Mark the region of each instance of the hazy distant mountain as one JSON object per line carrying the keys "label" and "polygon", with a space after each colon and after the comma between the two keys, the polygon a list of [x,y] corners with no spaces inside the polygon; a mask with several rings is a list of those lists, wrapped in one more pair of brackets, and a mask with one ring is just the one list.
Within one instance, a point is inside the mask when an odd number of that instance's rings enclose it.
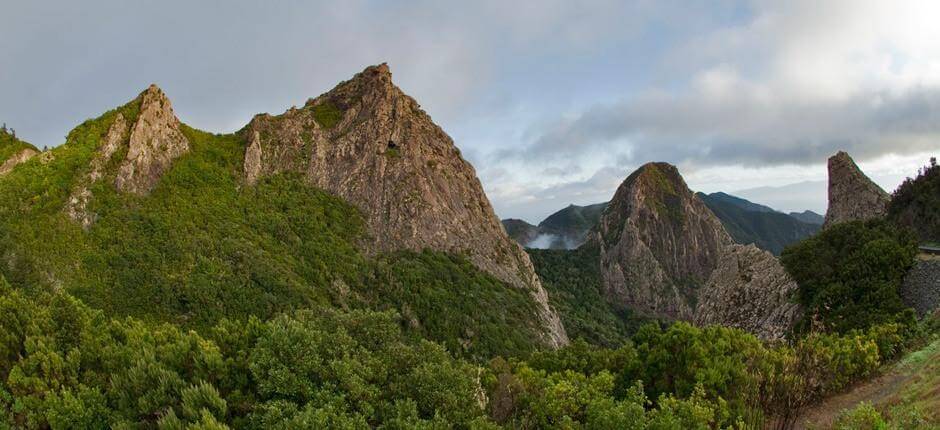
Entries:
{"label": "hazy distant mountain", "polygon": [[820,225],[822,225],[825,219],[823,215],[817,213],[809,210],[806,210],[802,212],[790,212],[789,215],[805,223]]}
{"label": "hazy distant mountain", "polygon": [[575,249],[584,242],[588,232],[597,222],[607,205],[607,202],[584,206],[571,205],[550,215],[536,226],[530,224],[522,220],[514,219],[507,219],[502,221],[505,229],[510,236],[525,247],[543,249]]}
{"label": "hazy distant mountain", "polygon": [[827,206],[827,181],[805,181],[781,186],[769,186],[733,191],[733,195],[755,202],[761,203],[784,212],[788,212],[808,210],[818,213],[825,213]]}
{"label": "hazy distant mountain", "polygon": [[720,220],[726,229],[736,242],[744,244],[752,243],[761,248],[779,255],[786,246],[816,233],[820,228],[819,224],[804,222],[790,215],[778,212],[766,206],[755,204],[747,200],[723,193],[714,193],[710,194],[698,193],[698,195]]}

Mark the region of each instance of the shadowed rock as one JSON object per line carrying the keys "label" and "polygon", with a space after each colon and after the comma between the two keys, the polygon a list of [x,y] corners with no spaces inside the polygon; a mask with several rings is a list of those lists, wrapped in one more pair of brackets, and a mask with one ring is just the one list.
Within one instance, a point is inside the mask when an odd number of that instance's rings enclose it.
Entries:
{"label": "shadowed rock", "polygon": [[842,222],[877,218],[885,216],[890,196],[862,172],[847,153],[841,151],[828,159],[828,207],[823,228]]}

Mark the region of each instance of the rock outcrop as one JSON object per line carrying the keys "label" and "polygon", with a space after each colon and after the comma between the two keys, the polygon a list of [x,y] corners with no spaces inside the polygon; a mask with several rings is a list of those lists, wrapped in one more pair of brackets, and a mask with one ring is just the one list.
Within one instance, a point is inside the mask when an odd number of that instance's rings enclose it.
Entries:
{"label": "rock outcrop", "polygon": [[141,94],[140,114],[131,130],[126,158],[119,169],[115,184],[119,191],[143,195],[148,194],[167,170],[178,157],[189,151],[189,142],[180,130],[180,122],[174,113],[169,99],[157,86],[152,85]]}
{"label": "rock outcrop", "polygon": [[634,172],[621,184],[588,240],[588,244],[599,249],[604,290],[608,300],[651,316],[688,320],[692,318],[698,289],[703,286],[717,265],[723,248],[731,244],[732,240],[717,218],[688,188],[675,166],[664,163],[649,163]]}
{"label": "rock outcrop", "polygon": [[281,115],[257,115],[243,131],[248,143],[245,154],[244,175],[247,183],[252,184],[266,176],[281,172],[301,173],[310,184],[338,195],[358,207],[367,221],[370,240],[363,246],[370,252],[431,249],[464,254],[479,268],[512,285],[529,291],[538,305],[546,345],[564,345],[568,339],[558,317],[548,304],[547,296],[526,253],[509,238],[496,216],[471,165],[463,159],[449,136],[422,110],[417,102],[394,85],[388,67],[384,64],[370,67],[327,93],[309,101],[301,108],[293,108]]}
{"label": "rock outcrop", "polygon": [[905,304],[913,308],[921,316],[929,315],[940,309],[940,258],[932,256],[923,256],[915,261],[914,265],[907,274],[899,292]]}
{"label": "rock outcrop", "polygon": [[752,245],[732,245],[725,249],[716,267],[700,295],[695,313],[694,322],[699,325],[717,324],[743,329],[765,340],[775,340],[782,339],[801,313],[800,306],[791,299],[797,289],[797,285],[780,264],[771,254]]}
{"label": "rock outcrop", "polygon": [[38,154],[39,152],[30,148],[25,148],[16,153],[0,164],[0,176],[3,176],[9,173],[18,165],[27,161]]}
{"label": "rock outcrop", "polygon": [[[174,113],[169,99],[157,86],[151,85],[131,103],[139,103],[139,114],[131,122],[121,113],[117,114],[91,160],[88,172],[79,179],[66,204],[65,210],[68,216],[86,228],[90,227],[98,216],[88,208],[93,196],[91,190],[92,185],[106,177],[112,177],[116,188],[122,192],[146,195],[151,191],[177,158],[189,151],[189,143],[180,130],[180,122]],[[126,156],[116,171],[107,172],[107,167],[116,153],[126,147]]]}
{"label": "rock outcrop", "polygon": [[687,320],[702,324],[718,324],[742,328],[764,339],[780,339],[800,315],[800,310],[790,299],[796,286],[773,255],[754,246],[735,244],[719,220],[698,196],[691,192],[675,167],[665,163],[649,163],[634,172],[621,184],[598,224],[590,234],[586,246],[598,248],[604,292],[608,301],[652,317]]}
{"label": "rock outcrop", "polygon": [[823,228],[842,222],[877,218],[885,216],[890,196],[863,173],[847,153],[841,151],[828,159],[828,207]]}

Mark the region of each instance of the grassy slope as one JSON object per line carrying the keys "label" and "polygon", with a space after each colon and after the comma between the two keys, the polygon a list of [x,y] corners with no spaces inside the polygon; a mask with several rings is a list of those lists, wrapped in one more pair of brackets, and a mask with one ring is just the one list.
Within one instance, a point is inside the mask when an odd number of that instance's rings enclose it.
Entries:
{"label": "grassy slope", "polygon": [[762,211],[748,210],[737,204],[712,196],[699,193],[699,197],[720,220],[725,228],[732,236],[736,242],[746,244],[751,243],[778,256],[786,246],[810,236],[819,231],[820,226],[802,222],[791,216],[782,213]]}
{"label": "grassy slope", "polygon": [[15,154],[25,149],[30,149],[37,150],[34,146],[17,138],[14,137],[9,133],[0,129],[0,164],[1,164]]}
{"label": "grassy slope", "polygon": [[109,164],[110,174],[94,185],[91,208],[100,218],[87,232],[66,216],[63,209],[67,198],[87,170],[91,157],[119,111],[131,121],[137,116],[138,100],[86,122],[71,132],[65,144],[52,150],[52,160],[44,164],[35,158],[0,180],[0,273],[18,288],[65,289],[91,305],[117,316],[132,316],[153,322],[168,321],[201,331],[223,318],[270,317],[287,309],[321,307],[396,309],[412,332],[440,341],[458,353],[482,358],[495,354],[524,354],[534,349],[534,306],[526,293],[505,285],[478,270],[461,257],[432,252],[395,254],[371,258],[359,252],[355,245],[363,236],[363,220],[356,209],[342,200],[305,185],[301,178],[289,175],[271,177],[250,188],[243,186],[240,176],[245,144],[239,135],[215,135],[184,127],[183,131],[191,143],[192,151],[178,160],[147,198],[116,193],[112,177],[125,153],[119,150]]}
{"label": "grassy slope", "polygon": [[588,247],[582,247],[575,250],[549,250],[527,249],[538,274],[549,294],[551,304],[558,310],[569,336],[572,340],[581,338],[591,344],[609,347],[617,347],[625,343],[641,324],[646,321],[635,316],[627,309],[618,309],[608,303],[603,296],[600,269],[597,251]]}
{"label": "grassy slope", "polygon": [[820,404],[806,411],[797,424],[797,428],[818,429],[831,428],[840,416],[864,404],[871,404],[890,423],[898,423],[906,421],[913,415],[940,429],[940,338],[936,337],[924,347],[905,356],[900,360],[886,366],[882,375],[858,385],[847,392],[827,399]]}

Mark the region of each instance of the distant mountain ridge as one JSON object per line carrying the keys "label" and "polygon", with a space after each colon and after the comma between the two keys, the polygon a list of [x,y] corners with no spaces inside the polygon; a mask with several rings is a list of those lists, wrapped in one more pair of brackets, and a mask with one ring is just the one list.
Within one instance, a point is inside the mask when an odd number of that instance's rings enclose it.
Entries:
{"label": "distant mountain ridge", "polygon": [[722,222],[725,228],[737,243],[746,244],[753,244],[776,255],[780,254],[786,246],[810,236],[819,231],[820,225],[803,222],[794,216],[778,212],[766,206],[756,204],[746,200],[723,193],[715,193],[709,194],[697,193],[698,197],[709,207]]}
{"label": "distant mountain ridge", "polygon": [[[778,255],[785,246],[809,236],[818,231],[823,219],[822,215],[808,210],[801,213],[784,214],[770,207],[722,192],[709,194],[697,193],[699,197],[715,214],[737,243],[747,244],[752,243],[763,249]],[[513,219],[503,220],[503,224],[509,236],[525,247],[541,249],[575,249],[583,243],[588,232],[597,222],[609,203],[605,202],[586,206],[571,205],[548,216],[536,226],[523,220]]]}

